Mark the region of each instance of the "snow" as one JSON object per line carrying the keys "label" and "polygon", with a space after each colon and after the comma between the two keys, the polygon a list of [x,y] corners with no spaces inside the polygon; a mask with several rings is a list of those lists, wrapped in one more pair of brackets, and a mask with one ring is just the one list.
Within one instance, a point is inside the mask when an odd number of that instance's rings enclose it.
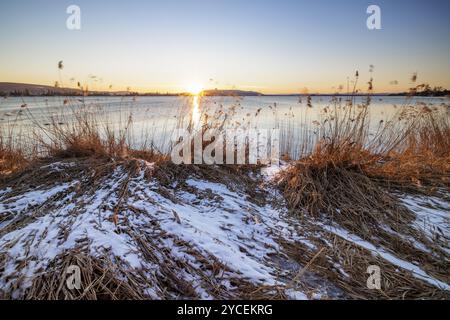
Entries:
{"label": "snow", "polygon": [[[267,258],[272,253],[277,253],[280,249],[275,239],[280,236],[294,236],[294,230],[288,228],[287,224],[283,222],[279,212],[268,206],[258,207],[245,200],[243,196],[228,189],[225,185],[211,182],[190,179],[185,182],[198,190],[209,190],[223,198],[220,202],[213,200],[203,199],[199,205],[193,205],[190,200],[195,196],[184,191],[177,193],[181,203],[174,203],[149,188],[135,192],[136,195],[155,200],[158,208],[149,207],[146,200],[133,201],[133,206],[148,213],[159,212],[158,220],[163,230],[184,240],[208,255],[213,255],[247,280],[268,285],[277,285],[276,271],[271,265]],[[180,223],[173,217],[172,210],[176,212],[180,219]]]}
{"label": "snow", "polygon": [[450,238],[450,203],[442,200],[436,197],[423,197],[403,196],[402,201],[406,207],[416,214],[415,227],[425,233],[430,239],[434,239],[437,234],[444,236],[448,241]]}
{"label": "snow", "polygon": [[[153,234],[155,220],[166,237],[155,239],[154,245],[158,246],[155,255],[164,260],[160,253],[169,250],[171,256],[187,263],[194,269],[202,268],[197,257],[186,248],[177,244],[181,239],[204,257],[213,257],[228,268],[220,284],[228,288],[232,287],[228,279],[234,278],[243,279],[256,285],[282,285],[281,278],[289,273],[271,259],[270,255],[282,255],[278,239],[282,238],[303,243],[310,247],[315,246],[297,235],[294,221],[289,222],[283,210],[275,209],[268,205],[259,206],[248,201],[242,192],[230,190],[226,185],[192,178],[185,181],[190,188],[172,190],[173,196],[168,199],[159,192],[160,185],[155,181],[146,181],[143,170],[152,168],[153,164],[142,162],[144,169],[129,182],[129,197],[125,205],[138,210],[121,209],[117,227],[112,220],[114,205],[118,203],[118,191],[127,175],[123,168],[118,167],[95,193],[80,196],[68,191],[76,181],[49,188],[44,187],[10,198],[0,204],[0,213],[6,210],[13,211],[16,220],[27,214],[31,205],[51,205],[46,209],[46,214],[34,216],[32,221],[0,236],[0,249],[7,254],[4,271],[0,277],[0,288],[5,289],[17,286],[14,282],[20,273],[26,279],[13,291],[13,296],[19,298],[23,292],[42,271],[61,253],[87,243],[91,254],[95,257],[101,257],[107,254],[121,259],[131,270],[158,270],[159,266],[148,261],[144,258],[133,234],[144,236]],[[214,298],[201,286],[201,279],[192,271],[184,270],[179,272],[179,277],[196,284],[195,289],[199,296],[206,299]],[[307,298],[302,292],[291,289],[286,295],[292,299]],[[154,288],[146,288],[147,292],[156,298]],[[59,170],[60,166],[51,166],[49,170]],[[67,235],[62,237],[63,229],[68,229]],[[31,261],[24,265],[19,265],[22,260]],[[52,196],[64,194],[55,201]],[[209,196],[201,196],[207,189]],[[2,195],[7,196],[6,190]]]}
{"label": "snow", "polygon": [[365,249],[399,267],[406,270],[411,272],[414,276],[431,284],[441,289],[448,291],[450,290],[450,285],[449,285],[430,276],[424,271],[419,267],[411,263],[398,258],[391,253],[382,248],[377,248],[372,244],[351,233],[340,227],[327,225],[322,225],[323,229],[336,235]]}
{"label": "snow", "polygon": [[[130,244],[130,239],[115,232],[116,226],[109,220],[107,214],[99,216],[101,203],[109,197],[110,191],[106,190],[109,186],[104,189],[100,189],[92,198],[80,199],[78,205],[82,202],[89,203],[85,208],[84,212],[75,215],[70,214],[77,209],[77,205],[72,201],[76,194],[70,193],[61,200],[53,204],[56,210],[49,209],[47,214],[35,217],[34,221],[23,227],[8,233],[0,238],[0,248],[10,247],[7,251],[8,257],[5,269],[0,279],[0,288],[4,288],[10,285],[7,279],[17,272],[17,263],[22,260],[32,261],[26,264],[20,272],[24,274],[26,279],[21,289],[27,288],[31,283],[32,278],[37,275],[58,255],[67,249],[75,248],[80,240],[86,239],[90,241],[90,248],[100,256],[102,251],[98,249],[111,249],[113,254],[125,260],[133,267],[140,267],[140,262],[134,250],[135,246]],[[13,210],[19,218],[30,204],[42,204],[53,196],[67,190],[72,185],[76,182],[69,184],[64,184],[45,190],[37,190],[26,193],[19,197],[8,199],[8,209]],[[70,224],[71,231],[64,242],[61,238],[61,228]],[[19,295],[21,291],[17,290],[14,295]],[[0,208],[4,210],[6,205],[2,204]]]}
{"label": "snow", "polygon": [[290,165],[290,164],[284,161],[280,161],[279,165],[274,165],[266,166],[261,169],[261,174],[265,177],[266,181],[273,181],[280,172],[287,169]]}
{"label": "snow", "polygon": [[[19,196],[9,198],[7,202],[0,203],[0,212],[4,212],[8,211],[17,212],[23,211],[25,209],[30,206],[37,206],[42,204],[50,198],[57,194],[65,191],[71,186],[77,182],[72,183],[64,183],[60,185],[53,187],[49,189],[29,191]],[[10,188],[0,191],[0,200],[11,191]]]}
{"label": "snow", "polygon": [[[33,279],[45,271],[48,265],[64,252],[82,246],[87,246],[89,254],[98,258],[106,256],[119,259],[130,272],[145,273],[149,278],[161,275],[159,263],[146,258],[138,240],[151,241],[152,254],[161,262],[169,259],[182,262],[185,266],[174,270],[178,277],[194,285],[196,294],[203,299],[214,299],[213,295],[204,284],[201,276],[195,271],[204,268],[199,256],[208,261],[213,259],[225,266],[220,278],[209,275],[229,290],[233,290],[232,279],[241,279],[256,285],[275,286],[284,286],[286,296],[291,299],[308,299],[307,295],[300,289],[292,288],[289,278],[303,268],[288,258],[280,244],[280,239],[295,244],[300,244],[311,253],[317,252],[318,247],[311,239],[315,237],[331,247],[331,243],[319,236],[325,230],[367,250],[398,267],[408,271],[414,276],[443,290],[450,290],[450,286],[426,273],[423,269],[409,261],[402,260],[386,249],[372,244],[336,225],[326,225],[319,220],[312,223],[321,231],[308,230],[303,222],[295,217],[289,216],[282,196],[271,182],[286,164],[264,168],[261,173],[267,196],[277,200],[277,207],[270,201],[265,205],[253,203],[246,193],[237,186],[232,188],[222,183],[208,181],[192,176],[180,185],[174,183],[171,188],[166,188],[153,179],[147,179],[144,172],[154,170],[154,164],[142,161],[140,172],[128,181],[128,193],[117,213],[119,221],[115,224],[112,219],[122,186],[129,176],[126,170],[119,166],[92,192],[85,192],[81,195],[71,191],[73,186],[84,181],[74,181],[53,186],[41,186],[18,195],[12,195],[12,188],[0,189],[0,217],[4,218],[0,224],[0,251],[5,254],[4,270],[0,276],[0,290],[13,290],[13,297],[20,298]],[[449,239],[449,203],[435,198],[418,198],[404,196],[401,201],[418,216],[413,225],[418,229],[423,230],[430,239],[434,239],[436,232]],[[46,166],[48,170],[59,171],[72,164],[58,163]],[[150,286],[144,289],[151,298],[158,299],[158,288]],[[332,267],[344,278],[350,277],[339,264],[333,261]],[[324,295],[320,287],[309,298],[321,299]],[[424,251],[428,250],[423,244],[416,241],[414,245]],[[42,207],[41,213],[34,214],[36,207]],[[23,221],[12,228],[7,227],[13,223]],[[24,282],[18,281],[23,276]]]}

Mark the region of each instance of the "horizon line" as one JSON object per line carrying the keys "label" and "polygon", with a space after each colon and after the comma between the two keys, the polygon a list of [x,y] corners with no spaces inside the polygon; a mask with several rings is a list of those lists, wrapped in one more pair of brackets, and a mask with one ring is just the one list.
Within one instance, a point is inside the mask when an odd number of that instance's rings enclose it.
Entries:
{"label": "horizon line", "polygon": [[[128,96],[137,95],[159,95],[163,96],[167,95],[178,96],[195,96],[199,95],[201,96],[206,92],[233,92],[250,93],[254,96],[312,96],[316,95],[327,96],[347,96],[386,95],[399,95],[408,93],[408,91],[393,91],[367,92],[328,92],[330,91],[322,92],[317,92],[319,91],[303,93],[287,92],[283,93],[269,92],[265,93],[253,90],[248,90],[236,88],[230,89],[221,89],[217,88],[211,89],[204,89],[197,94],[186,91],[160,91],[156,90],[152,91],[134,90],[131,88],[128,90],[125,89],[121,90],[87,90],[88,93],[97,93]],[[60,90],[70,90],[80,92],[85,91],[81,88],[77,87],[70,87],[66,86],[62,87],[58,87],[45,84],[0,81],[0,85],[17,85],[24,86],[24,88],[12,90],[12,88],[9,92],[29,90],[26,86],[46,87],[49,91],[51,89]],[[43,94],[28,94],[28,96],[38,96]],[[443,92],[448,92],[449,90],[445,88],[441,88]],[[5,93],[5,91],[0,86],[0,93]]]}

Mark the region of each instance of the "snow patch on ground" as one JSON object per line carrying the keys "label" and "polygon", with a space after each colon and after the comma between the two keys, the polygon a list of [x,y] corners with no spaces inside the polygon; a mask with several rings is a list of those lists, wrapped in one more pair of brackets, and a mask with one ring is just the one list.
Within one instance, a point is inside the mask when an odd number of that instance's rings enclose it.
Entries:
{"label": "snow patch on ground", "polygon": [[[223,184],[191,178],[185,182],[191,188],[170,190],[170,197],[160,191],[161,186],[155,181],[149,181],[144,178],[144,170],[128,182],[128,197],[119,212],[119,224],[115,226],[113,219],[121,188],[128,176],[122,167],[118,167],[94,193],[79,195],[67,191],[74,183],[67,183],[47,189],[37,189],[8,199],[0,204],[0,214],[8,210],[14,213],[14,220],[19,220],[30,214],[30,206],[47,205],[45,214],[38,215],[11,231],[0,224],[0,249],[5,255],[5,270],[0,276],[0,289],[7,290],[16,286],[12,297],[20,298],[26,288],[30,286],[34,278],[44,272],[49,263],[66,250],[75,248],[81,244],[88,245],[90,254],[99,258],[109,253],[128,264],[130,270],[158,270],[158,265],[154,265],[145,259],[136,240],[129,234],[151,235],[155,221],[166,236],[154,242],[159,244],[155,255],[168,251],[174,257],[188,263],[195,268],[202,268],[196,256],[175,243],[181,240],[205,257],[212,256],[226,266],[230,275],[258,285],[275,286],[283,285],[288,272],[270,258],[271,254],[285,257],[277,240],[281,238],[290,241],[298,241],[313,247],[311,243],[297,235],[294,221],[288,221],[284,210],[275,209],[269,205],[259,206],[248,201],[244,192],[231,190]],[[206,299],[213,298],[200,284],[200,280],[191,272],[184,270],[177,275],[197,285],[195,289],[199,296]],[[293,299],[305,299],[306,295],[300,291],[291,289],[284,294]],[[51,197],[66,192],[57,202]],[[221,285],[232,288],[225,277]],[[146,288],[156,299],[154,288]],[[150,169],[153,165],[144,162],[144,168]],[[121,232],[122,228],[127,228],[133,232]],[[2,197],[7,198],[8,191],[3,191]],[[20,284],[14,281],[22,277]]]}
{"label": "snow patch on ground", "polygon": [[364,240],[340,227],[327,225],[322,225],[323,229],[336,235],[369,251],[378,256],[403,269],[410,271],[414,276],[431,284],[441,289],[449,291],[450,289],[450,285],[449,285],[430,276],[427,273],[417,266],[411,263],[398,258],[391,253],[382,248],[378,248],[369,242]]}
{"label": "snow patch on ground", "polygon": [[[284,295],[292,299],[307,299],[307,295],[300,289],[292,288],[291,280],[303,267],[292,261],[284,252],[279,240],[303,245],[311,254],[319,251],[316,240],[321,240],[332,248],[332,244],[321,238],[324,231],[334,234],[377,255],[396,266],[409,271],[416,277],[444,290],[450,290],[450,285],[430,276],[418,266],[398,258],[385,248],[379,248],[340,227],[326,225],[318,221],[311,222],[316,228],[310,230],[296,217],[289,216],[282,196],[271,182],[286,165],[267,167],[262,170],[263,184],[269,196],[279,200],[279,206],[273,203],[264,205],[253,203],[248,194],[239,188],[231,189],[225,184],[203,180],[192,176],[182,185],[173,184],[170,188],[162,186],[155,180],[145,178],[145,173],[154,169],[154,164],[142,161],[140,172],[130,178],[126,169],[119,166],[102,181],[93,192],[75,193],[72,188],[78,181],[48,187],[42,186],[19,195],[13,195],[11,187],[0,191],[0,253],[4,263],[4,270],[0,276],[0,290],[13,290],[13,297],[20,298],[26,288],[30,286],[34,278],[45,272],[48,265],[64,251],[87,245],[90,254],[98,258],[108,256],[119,258],[133,272],[143,272],[158,276],[159,264],[146,258],[139,241],[151,241],[152,252],[160,262],[169,259],[181,261],[187,265],[176,270],[176,276],[195,285],[194,289],[198,296],[204,299],[216,298],[208,290],[195,270],[205,268],[198,255],[208,260],[212,257],[226,267],[223,276],[210,275],[229,291],[236,287],[230,279],[241,279],[256,285],[285,287]],[[431,240],[438,235],[449,238],[449,204],[436,198],[416,198],[405,196],[401,201],[418,216],[413,225],[424,231]],[[158,298],[158,289],[150,286],[144,289],[151,298]],[[350,277],[339,263],[333,263],[334,269],[344,277]],[[325,297],[319,287],[311,297],[316,300]],[[53,164],[48,169],[58,171],[67,164]],[[428,250],[420,243],[415,243],[416,247]],[[124,184],[127,191],[125,198],[122,192]],[[118,218],[118,224],[114,224],[113,217]],[[34,212],[42,205],[42,212]]]}
{"label": "snow patch on ground", "polygon": [[[270,254],[279,254],[281,249],[276,240],[280,237],[293,239],[297,238],[295,230],[286,223],[280,212],[269,206],[259,207],[246,200],[244,195],[230,190],[223,184],[190,179],[185,182],[196,190],[206,190],[221,197],[221,200],[203,198],[200,203],[192,204],[192,198],[197,199],[196,195],[183,191],[176,192],[176,196],[179,202],[175,203],[159,194],[151,185],[141,190],[140,185],[132,186],[137,189],[132,193],[145,200],[132,201],[132,205],[137,208],[157,217],[162,229],[170,234],[180,238],[207,255],[213,255],[244,279],[257,283],[268,285],[277,285],[280,272],[269,258]],[[145,199],[152,199],[156,202],[156,206],[149,206]]]}
{"label": "snow patch on ground", "polygon": [[447,242],[450,240],[450,203],[436,197],[402,196],[402,200],[405,206],[416,214],[416,220],[414,224],[416,228],[423,231],[430,239],[434,239],[438,235],[446,238]]}

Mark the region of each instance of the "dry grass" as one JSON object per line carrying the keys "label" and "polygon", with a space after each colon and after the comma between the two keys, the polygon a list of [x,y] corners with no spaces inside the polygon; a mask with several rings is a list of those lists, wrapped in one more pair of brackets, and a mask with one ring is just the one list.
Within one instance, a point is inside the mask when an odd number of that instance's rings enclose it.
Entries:
{"label": "dry grass", "polygon": [[[332,234],[319,232],[322,230],[318,230],[317,238],[312,239],[322,250],[315,252],[308,251],[300,245],[293,245],[287,242],[281,242],[289,257],[302,265],[309,266],[303,277],[313,274],[318,275],[336,285],[343,293],[346,299],[394,299],[398,300],[409,299],[440,299],[444,300],[450,298],[448,293],[414,277],[407,271],[400,269],[369,251]],[[380,266],[382,273],[381,290],[371,290],[367,288],[367,268],[370,264]],[[314,223],[306,222],[308,230],[314,230]],[[336,268],[336,264],[340,266],[346,275]],[[304,291],[312,291],[315,289],[306,287]]]}
{"label": "dry grass", "polygon": [[[338,225],[367,241],[389,249],[404,261],[418,261],[436,278],[449,281],[445,260],[449,258],[438,243],[431,243],[423,234],[412,227],[415,215],[402,204],[396,194],[400,192],[420,192],[442,196],[441,191],[448,191],[450,172],[450,131],[448,111],[432,110],[428,108],[411,109],[406,116],[404,111],[397,121],[381,124],[373,138],[369,135],[367,105],[357,106],[350,104],[336,109],[320,127],[321,137],[309,155],[293,163],[279,175],[279,184],[291,212],[306,222],[310,217]],[[370,253],[335,237],[332,251],[326,254],[330,257],[339,257],[338,261],[346,268],[351,280],[343,279],[334,271],[330,275],[326,260],[315,264],[315,271],[327,277],[335,277],[341,288],[356,298],[442,298],[447,297],[432,287],[405,275],[401,277],[402,287],[395,287],[400,275],[389,263],[381,259],[375,260]],[[384,296],[365,290],[365,271],[361,268],[371,264],[383,265],[383,276],[389,279]],[[417,249],[408,241],[386,231],[386,227],[400,234],[424,243],[442,258],[436,258]],[[407,281],[410,287],[404,287]]]}
{"label": "dry grass", "polygon": [[[146,280],[141,276],[135,275],[125,270],[116,262],[111,261],[108,257],[99,258],[95,258],[79,249],[67,253],[59,257],[49,266],[47,271],[34,279],[33,283],[25,294],[25,299],[40,300],[129,300],[140,300],[146,298],[141,285]],[[66,281],[69,276],[65,273],[70,265],[75,265],[80,267],[82,281],[81,286],[82,290],[70,290],[67,288]]]}
{"label": "dry grass", "polygon": [[110,126],[100,124],[97,116],[85,109],[73,111],[73,121],[64,121],[53,116],[49,126],[41,128],[44,134],[39,135],[37,139],[50,156],[61,158],[94,157],[125,158],[129,153],[129,144],[127,140],[127,134],[132,121],[131,117],[124,123],[124,127],[118,132],[114,131]]}
{"label": "dry grass", "polygon": [[16,150],[11,148],[7,145],[5,146],[0,140],[0,177],[4,175],[8,175],[15,172],[20,170],[26,166],[28,162],[26,158],[20,150]]}
{"label": "dry grass", "polygon": [[[103,299],[122,300],[150,299],[149,287],[159,299],[175,299],[182,298],[199,299],[198,290],[194,289],[200,284],[211,296],[223,299],[285,299],[283,287],[257,285],[240,278],[215,257],[199,250],[191,244],[169,234],[161,229],[156,219],[148,228],[137,228],[130,223],[128,213],[146,214],[133,206],[127,198],[131,196],[129,181],[141,176],[143,167],[146,171],[143,186],[160,172],[166,172],[164,167],[159,168],[159,164],[148,166],[145,162],[132,159],[125,159],[112,162],[106,159],[88,157],[75,159],[76,165],[68,167],[64,172],[50,170],[45,162],[11,176],[7,183],[14,191],[13,197],[29,190],[30,186],[43,184],[57,185],[72,178],[79,180],[81,184],[71,187],[65,194],[75,193],[72,199],[80,199],[97,191],[105,185],[105,180],[109,179],[117,166],[121,166],[127,174],[113,191],[117,196],[117,201],[111,204],[110,211],[118,215],[117,232],[125,233],[136,242],[142,261],[148,263],[137,269],[132,267],[109,251],[95,250],[95,255],[90,249],[88,239],[78,239],[76,248],[70,249],[55,257],[46,268],[33,277],[32,282],[23,295],[24,299]],[[4,233],[23,227],[52,210],[52,206],[64,197],[59,194],[58,198],[51,198],[46,204],[33,209],[33,215],[20,215],[13,223],[2,229]],[[69,265],[79,266],[81,271],[81,290],[69,290],[66,285],[67,276],[66,272]],[[6,299],[12,298],[11,293],[28,279],[18,271],[18,277],[14,280],[15,286],[6,292],[0,291],[0,297]],[[196,262],[173,254],[172,247],[164,247],[161,242],[174,241],[173,247],[181,248],[194,258]],[[186,166],[179,174],[200,174],[194,166]],[[81,201],[71,214],[75,216],[84,209]],[[62,234],[66,236],[71,232],[72,225],[66,225]],[[4,265],[7,250],[0,254],[0,266]],[[189,281],[183,275],[189,273],[196,281]],[[65,159],[62,163],[74,163],[74,159]],[[233,287],[224,286],[223,282],[230,283]],[[27,263],[22,263],[18,268],[24,268]],[[229,172],[230,183],[233,178]],[[224,170],[219,174],[227,174]]]}
{"label": "dry grass", "polygon": [[24,168],[31,159],[27,159],[24,149],[24,146],[15,138],[15,134],[14,127],[4,128],[0,125],[0,177],[16,172]]}
{"label": "dry grass", "polygon": [[[154,289],[160,299],[175,299],[179,298],[200,299],[192,284],[181,279],[175,271],[181,267],[194,273],[193,267],[178,260],[174,261],[172,257],[164,262],[159,261],[151,250],[154,250],[148,242],[142,242],[145,248],[146,259],[155,261],[159,266],[161,274],[157,275],[150,275],[152,270],[144,270],[137,272],[133,272],[121,261],[112,261],[107,257],[96,258],[89,254],[81,248],[69,251],[57,257],[43,274],[35,278],[32,284],[25,293],[25,299],[38,300],[144,300],[150,298],[146,291],[149,287]],[[281,299],[285,298],[282,287],[270,286],[256,286],[241,279],[232,280],[238,289],[231,291],[221,286],[217,279],[213,279],[208,275],[210,271],[216,272],[217,277],[223,272],[224,266],[212,259],[207,260],[199,256],[204,265],[204,270],[196,270],[208,291],[215,296],[224,299],[249,299],[254,300],[267,299]],[[80,266],[82,283],[80,291],[76,289],[68,290],[66,283],[68,277],[66,273],[70,265]],[[4,300],[11,297],[3,296]]]}
{"label": "dry grass", "polygon": [[[320,130],[322,138],[316,143],[311,154],[293,163],[280,177],[281,185],[291,209],[298,208],[312,214],[317,214],[329,210],[334,211],[348,204],[355,212],[368,211],[367,216],[373,216],[372,210],[377,207],[381,212],[386,208],[395,207],[396,199],[386,193],[386,187],[405,187],[417,190],[425,186],[436,188],[449,186],[450,168],[450,125],[448,119],[448,112],[428,109],[414,110],[409,114],[405,124],[390,121],[380,126],[373,138],[369,134],[368,105],[358,106],[348,105],[341,109],[336,108],[322,124]],[[391,216],[399,217],[397,212]]]}
{"label": "dry grass", "polygon": [[383,162],[379,165],[366,167],[366,171],[369,176],[385,184],[396,185],[412,191],[427,187],[433,189],[450,186],[450,124],[448,110],[439,112],[439,111],[425,107],[414,113],[413,130],[406,136],[402,147],[399,151],[393,150],[386,155]]}
{"label": "dry grass", "polygon": [[[408,262],[413,257],[422,264],[430,266],[428,272],[436,278],[447,280],[446,264],[420,251],[409,243],[386,232],[384,226],[418,240],[445,258],[441,248],[410,227],[415,215],[400,204],[395,192],[399,191],[435,193],[450,186],[450,129],[448,111],[433,110],[427,107],[412,109],[380,124],[374,135],[370,136],[368,104],[357,106],[352,100],[342,106],[335,101],[318,128],[318,139],[308,137],[305,141],[313,146],[300,146],[297,150],[313,152],[292,163],[279,177],[280,186],[291,212],[301,218],[318,218],[323,216],[362,238],[390,249]],[[259,166],[204,166],[200,165],[178,166],[169,161],[169,157],[154,148],[135,148],[129,138],[133,120],[129,117],[118,131],[100,122],[90,113],[82,110],[75,113],[73,122],[53,118],[48,126],[39,128],[34,137],[35,147],[26,150],[12,138],[0,137],[0,173],[17,194],[34,186],[70,180],[88,170],[91,174],[86,184],[93,193],[101,178],[119,164],[128,168],[131,178],[136,171],[136,158],[157,163],[152,174],[167,189],[176,180],[181,182],[190,175],[213,181],[220,181],[232,189],[235,183],[243,184],[250,201],[264,203],[265,196],[257,186],[258,181],[250,178],[248,173],[258,171]],[[399,274],[392,265],[381,259],[371,257],[371,253],[356,247],[337,237],[326,235],[333,246],[319,255],[304,250],[300,251],[285,244],[289,254],[311,270],[338,284],[352,298],[446,298],[442,293],[403,272]],[[54,260],[50,270],[35,280],[26,297],[32,299],[146,299],[142,284],[150,281],[142,275],[127,273],[124,267],[114,261],[92,257],[80,248]],[[181,261],[170,261],[170,253],[164,253],[167,259],[162,266],[161,282],[155,281],[153,285],[167,288],[168,292],[160,292],[161,297],[172,298],[179,296],[196,298],[191,283],[179,282],[175,270],[180,267],[193,268]],[[206,282],[211,282],[210,289],[215,296],[225,298],[285,298],[276,287],[263,287],[241,282],[237,292],[227,292],[205,273],[199,275]],[[380,293],[364,289],[366,277],[364,266],[369,263],[382,266],[388,283],[384,292]],[[75,159],[79,165],[72,171],[68,170],[60,176],[50,177],[38,170],[44,161],[50,163],[57,159]],[[83,292],[67,291],[62,279],[67,279],[62,273],[70,263],[82,266]],[[202,116],[201,132],[210,129],[222,130],[224,118]],[[152,252],[151,239],[136,238],[149,260],[161,264]],[[126,201],[128,185],[125,181],[114,211],[115,222]],[[351,276],[350,280],[341,278],[333,268],[326,256],[340,263]],[[223,270],[223,265],[211,258],[199,256],[207,270]],[[45,210],[37,210],[35,215],[45,214]],[[17,221],[16,227],[26,221]]]}

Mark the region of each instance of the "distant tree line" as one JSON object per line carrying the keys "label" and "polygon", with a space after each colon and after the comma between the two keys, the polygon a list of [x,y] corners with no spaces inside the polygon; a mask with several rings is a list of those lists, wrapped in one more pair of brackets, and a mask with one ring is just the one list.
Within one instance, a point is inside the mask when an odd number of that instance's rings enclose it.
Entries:
{"label": "distant tree line", "polygon": [[427,84],[423,84],[416,87],[416,90],[415,94],[419,96],[438,96],[436,97],[442,96],[446,96],[450,95],[450,90],[444,89],[443,87],[437,86],[433,88],[429,85]]}
{"label": "distant tree line", "polygon": [[67,90],[63,91],[59,90],[47,90],[38,92],[34,91],[34,92],[27,89],[22,90],[4,91],[0,91],[0,96],[5,97],[11,96],[12,97],[35,96],[178,96],[183,94],[173,93],[157,93],[159,92],[151,93],[125,92],[109,92],[95,91]]}
{"label": "distant tree line", "polygon": [[5,92],[0,92],[0,96],[6,97],[7,96],[19,97],[24,96],[82,96],[83,94],[82,92],[78,91],[70,91],[64,92],[48,90],[39,92],[40,93],[33,92],[28,89],[23,89],[25,90],[16,90]]}
{"label": "distant tree line", "polygon": [[411,95],[418,96],[435,97],[439,97],[450,96],[450,90],[444,88],[439,86],[431,87],[430,85],[426,84],[421,84],[413,88],[411,88],[409,92],[400,93],[396,94],[390,94],[395,96],[402,95]]}

